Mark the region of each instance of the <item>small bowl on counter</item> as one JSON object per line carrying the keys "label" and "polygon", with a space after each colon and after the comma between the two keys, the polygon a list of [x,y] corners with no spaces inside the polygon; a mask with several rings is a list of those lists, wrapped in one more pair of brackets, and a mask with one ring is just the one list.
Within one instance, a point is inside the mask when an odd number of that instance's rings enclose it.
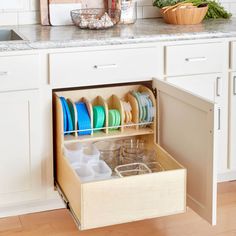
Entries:
{"label": "small bowl on counter", "polygon": [[71,12],[71,16],[73,23],[77,26],[82,29],[91,29],[95,30],[102,29],[106,29],[110,28],[114,26],[120,21],[121,11],[117,9],[94,8],[93,8],[85,8],[87,9],[82,9],[72,10]]}

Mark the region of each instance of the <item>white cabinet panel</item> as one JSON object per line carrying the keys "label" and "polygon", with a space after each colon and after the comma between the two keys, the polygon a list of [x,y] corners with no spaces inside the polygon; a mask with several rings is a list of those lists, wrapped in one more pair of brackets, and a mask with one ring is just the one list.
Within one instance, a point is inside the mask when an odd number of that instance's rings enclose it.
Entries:
{"label": "white cabinet panel", "polygon": [[232,52],[231,57],[232,61],[231,62],[231,66],[234,71],[236,71],[236,42],[232,42],[232,49],[231,54]]}
{"label": "white cabinet panel", "polygon": [[197,74],[221,72],[223,69],[225,54],[223,44],[221,43],[210,43],[206,44],[181,45],[167,46],[166,49],[166,76],[173,76],[186,75]]}
{"label": "white cabinet panel", "polygon": [[25,91],[23,92],[13,92],[0,94],[0,108],[1,112],[0,125],[0,174],[0,206],[40,198],[42,194],[41,190],[41,167],[40,144],[41,139],[40,132],[40,125],[39,98],[39,93],[36,91]]}
{"label": "white cabinet panel", "polygon": [[17,56],[0,56],[0,91],[10,91],[17,90],[32,89],[37,88],[39,87],[40,73],[39,55],[21,55]]}
{"label": "white cabinet panel", "polygon": [[148,47],[144,48],[139,48],[127,49],[95,51],[87,52],[64,53],[50,54],[50,82],[54,88],[73,87],[93,85],[100,85],[113,83],[134,82],[138,81],[149,80],[153,77],[159,77],[157,73],[161,73],[163,67],[162,62],[162,53],[155,47]]}
{"label": "white cabinet panel", "polygon": [[224,92],[222,89],[223,83],[222,85],[223,81],[222,74],[206,74],[202,75],[183,76],[175,77],[168,77],[165,79],[169,82],[198,95],[203,97],[212,101],[216,101],[220,99],[220,98]]}
{"label": "white cabinet panel", "polygon": [[236,73],[232,73],[230,79],[230,93],[229,98],[230,96],[229,115],[229,168],[235,170],[236,170]]}

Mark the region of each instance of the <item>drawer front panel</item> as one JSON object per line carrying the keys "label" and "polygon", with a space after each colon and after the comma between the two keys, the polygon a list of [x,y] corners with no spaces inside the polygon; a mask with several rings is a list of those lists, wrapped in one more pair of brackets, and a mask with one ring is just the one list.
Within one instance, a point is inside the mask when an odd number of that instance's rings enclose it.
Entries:
{"label": "drawer front panel", "polygon": [[185,212],[185,170],[173,171],[146,175],[134,177],[119,179],[112,181],[93,183],[84,185],[82,199],[84,199],[83,206],[82,224],[81,225],[82,229],[87,229],[109,225],[117,224],[139,220],[140,220],[179,213]]}
{"label": "drawer front panel", "polygon": [[163,216],[186,212],[186,170],[171,158],[164,150],[159,147],[157,153],[160,163],[167,170],[162,172],[122,178],[116,178],[95,182],[81,183],[79,178],[69,163],[66,157],[60,152],[57,158],[57,175],[56,179],[61,189],[69,203],[71,209],[77,220],[80,220],[80,229],[83,230],[134,221]]}
{"label": "drawer front panel", "polygon": [[7,91],[20,90],[38,88],[39,86],[39,77],[40,73],[39,56],[37,55],[22,55],[18,56],[6,56],[0,57],[0,91]]}
{"label": "drawer front panel", "polygon": [[68,53],[50,54],[50,82],[52,86],[57,88],[64,87],[72,87],[94,85],[116,83],[148,80],[157,75],[158,70],[161,71],[158,67],[158,63],[160,55],[154,47],[149,48],[127,49],[112,50],[94,51],[88,52]]}
{"label": "drawer front panel", "polygon": [[224,93],[227,89],[227,85],[225,85],[225,80],[222,74],[218,73],[220,74],[209,74],[185,76],[173,77],[167,77],[166,80],[167,81],[179,87],[189,91],[204,98],[208,99],[212,101],[219,102],[225,94]]}
{"label": "drawer front panel", "polygon": [[232,45],[232,61],[231,65],[233,70],[236,71],[236,42],[233,42]]}
{"label": "drawer front panel", "polygon": [[168,76],[185,75],[216,72],[221,72],[223,68],[224,53],[223,50],[223,44],[219,43],[211,43],[207,44],[187,45],[166,46],[166,75]]}

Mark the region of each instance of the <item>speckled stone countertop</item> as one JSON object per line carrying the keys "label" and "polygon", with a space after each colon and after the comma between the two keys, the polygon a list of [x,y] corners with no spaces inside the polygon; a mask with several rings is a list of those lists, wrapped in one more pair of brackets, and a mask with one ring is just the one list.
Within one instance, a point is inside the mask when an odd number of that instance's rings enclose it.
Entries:
{"label": "speckled stone countertop", "polygon": [[24,37],[25,41],[0,42],[0,51],[14,51],[19,50],[42,49],[76,47],[96,46],[105,45],[114,45],[135,43],[158,42],[169,41],[203,39],[236,37],[236,18],[232,18],[231,20],[205,20],[202,24],[193,26],[178,26],[165,24],[162,19],[145,19],[139,20],[133,25],[119,25],[107,30],[81,30],[74,26],[70,26],[52,27],[37,25],[0,27],[0,28],[9,28],[14,29]]}

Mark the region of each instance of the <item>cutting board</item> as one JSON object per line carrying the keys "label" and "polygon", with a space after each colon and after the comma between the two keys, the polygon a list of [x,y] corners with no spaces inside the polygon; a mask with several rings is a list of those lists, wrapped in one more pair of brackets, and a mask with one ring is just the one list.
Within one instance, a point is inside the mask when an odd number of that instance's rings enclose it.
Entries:
{"label": "cutting board", "polygon": [[50,24],[54,26],[65,25],[69,25],[73,24],[71,19],[70,12],[71,10],[85,8],[99,8],[104,7],[104,3],[103,5],[104,0],[95,0],[97,1],[91,0],[49,0],[49,14]]}
{"label": "cutting board", "polygon": [[44,25],[49,25],[49,13],[48,4],[48,0],[40,0],[40,8],[41,24]]}
{"label": "cutting board", "polygon": [[40,0],[41,18],[41,24],[44,25],[68,25],[72,24],[70,16],[70,11],[74,9],[83,8],[103,8],[104,6],[104,2],[106,2],[106,0]]}

